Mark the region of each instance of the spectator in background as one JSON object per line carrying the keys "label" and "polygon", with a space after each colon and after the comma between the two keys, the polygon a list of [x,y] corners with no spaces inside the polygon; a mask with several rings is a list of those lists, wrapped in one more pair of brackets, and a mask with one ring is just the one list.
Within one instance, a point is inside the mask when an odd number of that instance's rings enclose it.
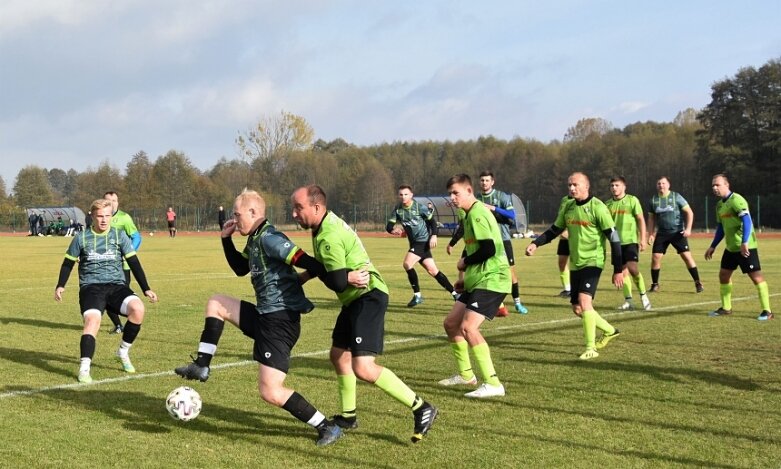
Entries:
{"label": "spectator in background", "polygon": [[221,204],[219,207],[218,214],[218,224],[221,232],[223,228],[226,221],[226,216],[224,208]]}
{"label": "spectator in background", "polygon": [[88,230],[92,227],[92,220],[91,211],[88,211],[88,212],[85,217],[85,229]]}
{"label": "spectator in background", "polygon": [[31,211],[30,215],[29,215],[28,219],[30,230],[30,235],[28,236],[37,236],[38,232],[38,215],[35,211]]}
{"label": "spectator in background", "polygon": [[172,238],[176,236],[176,214],[172,207],[168,207],[166,215],[167,222],[168,226],[169,236]]}
{"label": "spectator in background", "polygon": [[38,228],[37,232],[38,236],[44,236],[45,234],[45,222],[43,214],[42,213],[38,215]]}

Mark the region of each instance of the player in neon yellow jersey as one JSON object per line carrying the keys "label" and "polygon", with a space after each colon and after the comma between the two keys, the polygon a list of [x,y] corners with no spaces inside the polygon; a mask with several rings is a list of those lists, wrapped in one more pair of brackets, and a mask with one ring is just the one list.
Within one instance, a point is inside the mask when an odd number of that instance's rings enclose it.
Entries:
{"label": "player in neon yellow jersey", "polygon": [[747,201],[740,195],[731,191],[728,179],[724,174],[716,174],[712,180],[712,187],[714,194],[720,198],[716,206],[717,222],[717,229],[710,247],[706,250],[705,255],[706,261],[711,259],[717,245],[724,239],[726,246],[722,256],[719,274],[721,302],[721,307],[708,314],[712,317],[722,316],[731,314],[732,274],[739,266],[743,273],[747,274],[756,287],[762,309],[757,319],[763,321],[773,319],[770,303],[767,283],[764,279],[759,260],[756,235],[752,222]]}

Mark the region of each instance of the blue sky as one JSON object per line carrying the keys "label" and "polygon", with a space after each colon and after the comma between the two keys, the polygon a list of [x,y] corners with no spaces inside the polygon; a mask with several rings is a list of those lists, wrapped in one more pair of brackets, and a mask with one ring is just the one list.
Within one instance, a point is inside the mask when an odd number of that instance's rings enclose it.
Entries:
{"label": "blue sky", "polygon": [[202,171],[211,168],[221,157],[236,158],[235,136],[259,120],[284,110],[305,117],[315,130],[316,138],[340,138],[362,145],[400,140],[466,140],[489,134],[506,140],[517,136],[547,141],[562,138],[568,128],[584,117],[601,117],[620,127],[639,121],[671,122],[679,111],[707,105],[712,82],[732,76],[743,66],[760,66],[781,54],[781,1],[661,1],[651,2],[601,1],[431,1],[312,0],[260,1],[243,0],[2,0],[0,12],[0,172],[10,192],[19,169],[27,165],[83,171],[107,161],[122,171],[133,154],[144,149],[153,160],[171,149],[182,151]]}

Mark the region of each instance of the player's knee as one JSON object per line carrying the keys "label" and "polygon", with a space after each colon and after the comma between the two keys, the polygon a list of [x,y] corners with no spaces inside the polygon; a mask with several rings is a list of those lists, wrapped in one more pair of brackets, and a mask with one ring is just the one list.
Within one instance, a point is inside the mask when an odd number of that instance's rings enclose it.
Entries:
{"label": "player's knee", "polygon": [[275,406],[280,407],[284,405],[283,396],[283,389],[277,386],[271,386],[261,382],[258,386],[259,394],[262,400],[270,404]]}
{"label": "player's knee", "polygon": [[578,304],[574,305],[572,305],[572,310],[575,315],[579,317],[583,316],[582,315],[583,310],[582,307]]}

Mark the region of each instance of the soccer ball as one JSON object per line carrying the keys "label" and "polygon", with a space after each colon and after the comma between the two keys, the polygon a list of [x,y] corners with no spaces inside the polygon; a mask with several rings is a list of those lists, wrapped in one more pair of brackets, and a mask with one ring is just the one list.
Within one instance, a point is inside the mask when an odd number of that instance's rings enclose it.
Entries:
{"label": "soccer ball", "polygon": [[166,398],[166,408],[169,413],[175,420],[188,421],[195,419],[199,415],[202,408],[202,401],[199,393],[192,388],[187,386],[182,386],[173,390]]}

